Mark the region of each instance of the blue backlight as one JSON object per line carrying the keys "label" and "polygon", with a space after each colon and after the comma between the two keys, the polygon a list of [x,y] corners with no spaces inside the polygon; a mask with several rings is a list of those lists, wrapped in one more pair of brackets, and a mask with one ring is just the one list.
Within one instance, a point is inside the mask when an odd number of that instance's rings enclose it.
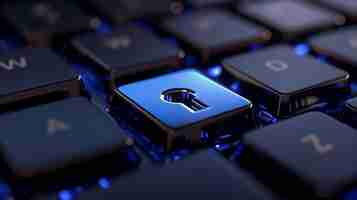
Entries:
{"label": "blue backlight", "polygon": [[213,67],[212,66],[209,70],[208,68],[208,75],[211,77],[215,78],[219,77],[222,73],[223,71],[222,66],[218,65]]}
{"label": "blue backlight", "polygon": [[67,190],[62,190],[64,191],[60,191],[58,195],[58,198],[61,200],[71,200],[73,199],[73,195],[72,195],[71,191]]}
{"label": "blue backlight", "polygon": [[111,187],[111,183],[109,179],[107,178],[103,178],[99,179],[98,183],[101,188],[104,189],[109,189]]}
{"label": "blue backlight", "polygon": [[235,82],[230,85],[230,89],[236,92],[238,92],[242,89],[241,88],[240,82]]}
{"label": "blue backlight", "polygon": [[300,56],[303,56],[309,53],[310,52],[310,48],[309,45],[303,43],[301,44],[296,45],[294,49],[296,54]]}

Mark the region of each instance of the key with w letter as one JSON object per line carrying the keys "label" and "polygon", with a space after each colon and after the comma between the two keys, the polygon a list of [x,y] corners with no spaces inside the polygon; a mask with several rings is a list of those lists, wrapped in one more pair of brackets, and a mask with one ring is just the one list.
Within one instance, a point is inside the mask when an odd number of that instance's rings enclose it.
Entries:
{"label": "key with w letter", "polygon": [[50,49],[40,48],[33,49],[24,49],[4,55],[0,57],[0,99],[1,111],[4,111],[3,108],[10,109],[39,103],[43,101],[47,101],[68,96],[80,96],[80,83],[79,76],[74,72],[70,68],[62,59],[54,54]]}

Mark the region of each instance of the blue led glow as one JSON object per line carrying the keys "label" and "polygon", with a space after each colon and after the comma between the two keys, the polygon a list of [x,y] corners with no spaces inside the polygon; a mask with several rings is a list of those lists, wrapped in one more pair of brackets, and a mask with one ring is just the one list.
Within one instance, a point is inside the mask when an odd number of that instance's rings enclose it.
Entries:
{"label": "blue led glow", "polygon": [[68,190],[62,190],[64,191],[60,191],[58,194],[58,196],[59,200],[72,200],[73,198],[72,192]]}
{"label": "blue led glow", "polygon": [[350,85],[351,91],[353,93],[357,93],[357,83],[356,82],[352,82]]}
{"label": "blue led glow", "polygon": [[236,92],[240,91],[241,87],[240,89],[240,82],[235,82],[230,85],[230,89]]}
{"label": "blue led glow", "polygon": [[206,142],[209,138],[209,134],[207,132],[203,131],[202,131],[200,136],[201,142]]}
{"label": "blue led glow", "polygon": [[310,52],[310,48],[309,45],[302,43],[297,45],[296,45],[294,49],[296,54],[300,56],[303,56],[309,53]]}
{"label": "blue led glow", "polygon": [[212,66],[209,70],[208,68],[208,75],[211,77],[215,78],[219,77],[222,73],[223,69],[222,70],[222,66],[218,65],[213,67]]}
{"label": "blue led glow", "polygon": [[109,189],[111,187],[111,183],[109,179],[107,178],[103,178],[99,179],[98,183],[101,188],[104,189]]}
{"label": "blue led glow", "polygon": [[97,27],[97,32],[102,33],[108,33],[112,32],[112,30],[111,26],[107,23],[102,21],[102,22],[98,28]]}

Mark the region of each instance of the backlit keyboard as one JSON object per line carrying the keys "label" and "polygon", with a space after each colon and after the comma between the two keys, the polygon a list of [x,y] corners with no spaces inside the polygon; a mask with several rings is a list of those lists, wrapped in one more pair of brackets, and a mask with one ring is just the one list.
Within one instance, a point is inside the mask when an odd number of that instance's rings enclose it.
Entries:
{"label": "backlit keyboard", "polygon": [[357,124],[357,0],[108,0],[104,1],[86,0],[26,0],[0,1],[2,27],[0,31],[0,167],[0,200],[115,200],[119,199],[228,200],[357,200]]}

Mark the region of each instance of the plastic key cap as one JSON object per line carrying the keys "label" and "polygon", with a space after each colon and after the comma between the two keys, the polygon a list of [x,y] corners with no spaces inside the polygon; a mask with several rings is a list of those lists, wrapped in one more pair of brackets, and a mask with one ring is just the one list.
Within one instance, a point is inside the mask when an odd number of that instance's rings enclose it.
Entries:
{"label": "plastic key cap", "polygon": [[[0,56],[0,84],[0,105],[5,105],[14,104],[27,101],[40,101],[44,100],[48,97],[55,96],[61,97],[72,96],[79,96],[80,92],[81,84],[79,79],[79,75],[74,72],[67,63],[55,54],[50,49],[42,48],[29,48],[10,52]],[[3,106],[4,110],[9,106]]]}
{"label": "plastic key cap", "polygon": [[281,180],[285,184],[293,185],[293,182],[298,182],[301,187],[296,189],[304,189],[308,194],[323,198],[327,198],[333,197],[348,187],[357,180],[357,169],[353,166],[357,163],[357,159],[354,155],[354,150],[357,146],[357,131],[346,125],[322,113],[312,112],[285,121],[253,132],[242,137],[247,149],[246,154],[254,158],[255,165],[263,166],[262,173],[274,175],[278,174],[270,171],[272,170],[281,174],[270,178],[277,180]]}

